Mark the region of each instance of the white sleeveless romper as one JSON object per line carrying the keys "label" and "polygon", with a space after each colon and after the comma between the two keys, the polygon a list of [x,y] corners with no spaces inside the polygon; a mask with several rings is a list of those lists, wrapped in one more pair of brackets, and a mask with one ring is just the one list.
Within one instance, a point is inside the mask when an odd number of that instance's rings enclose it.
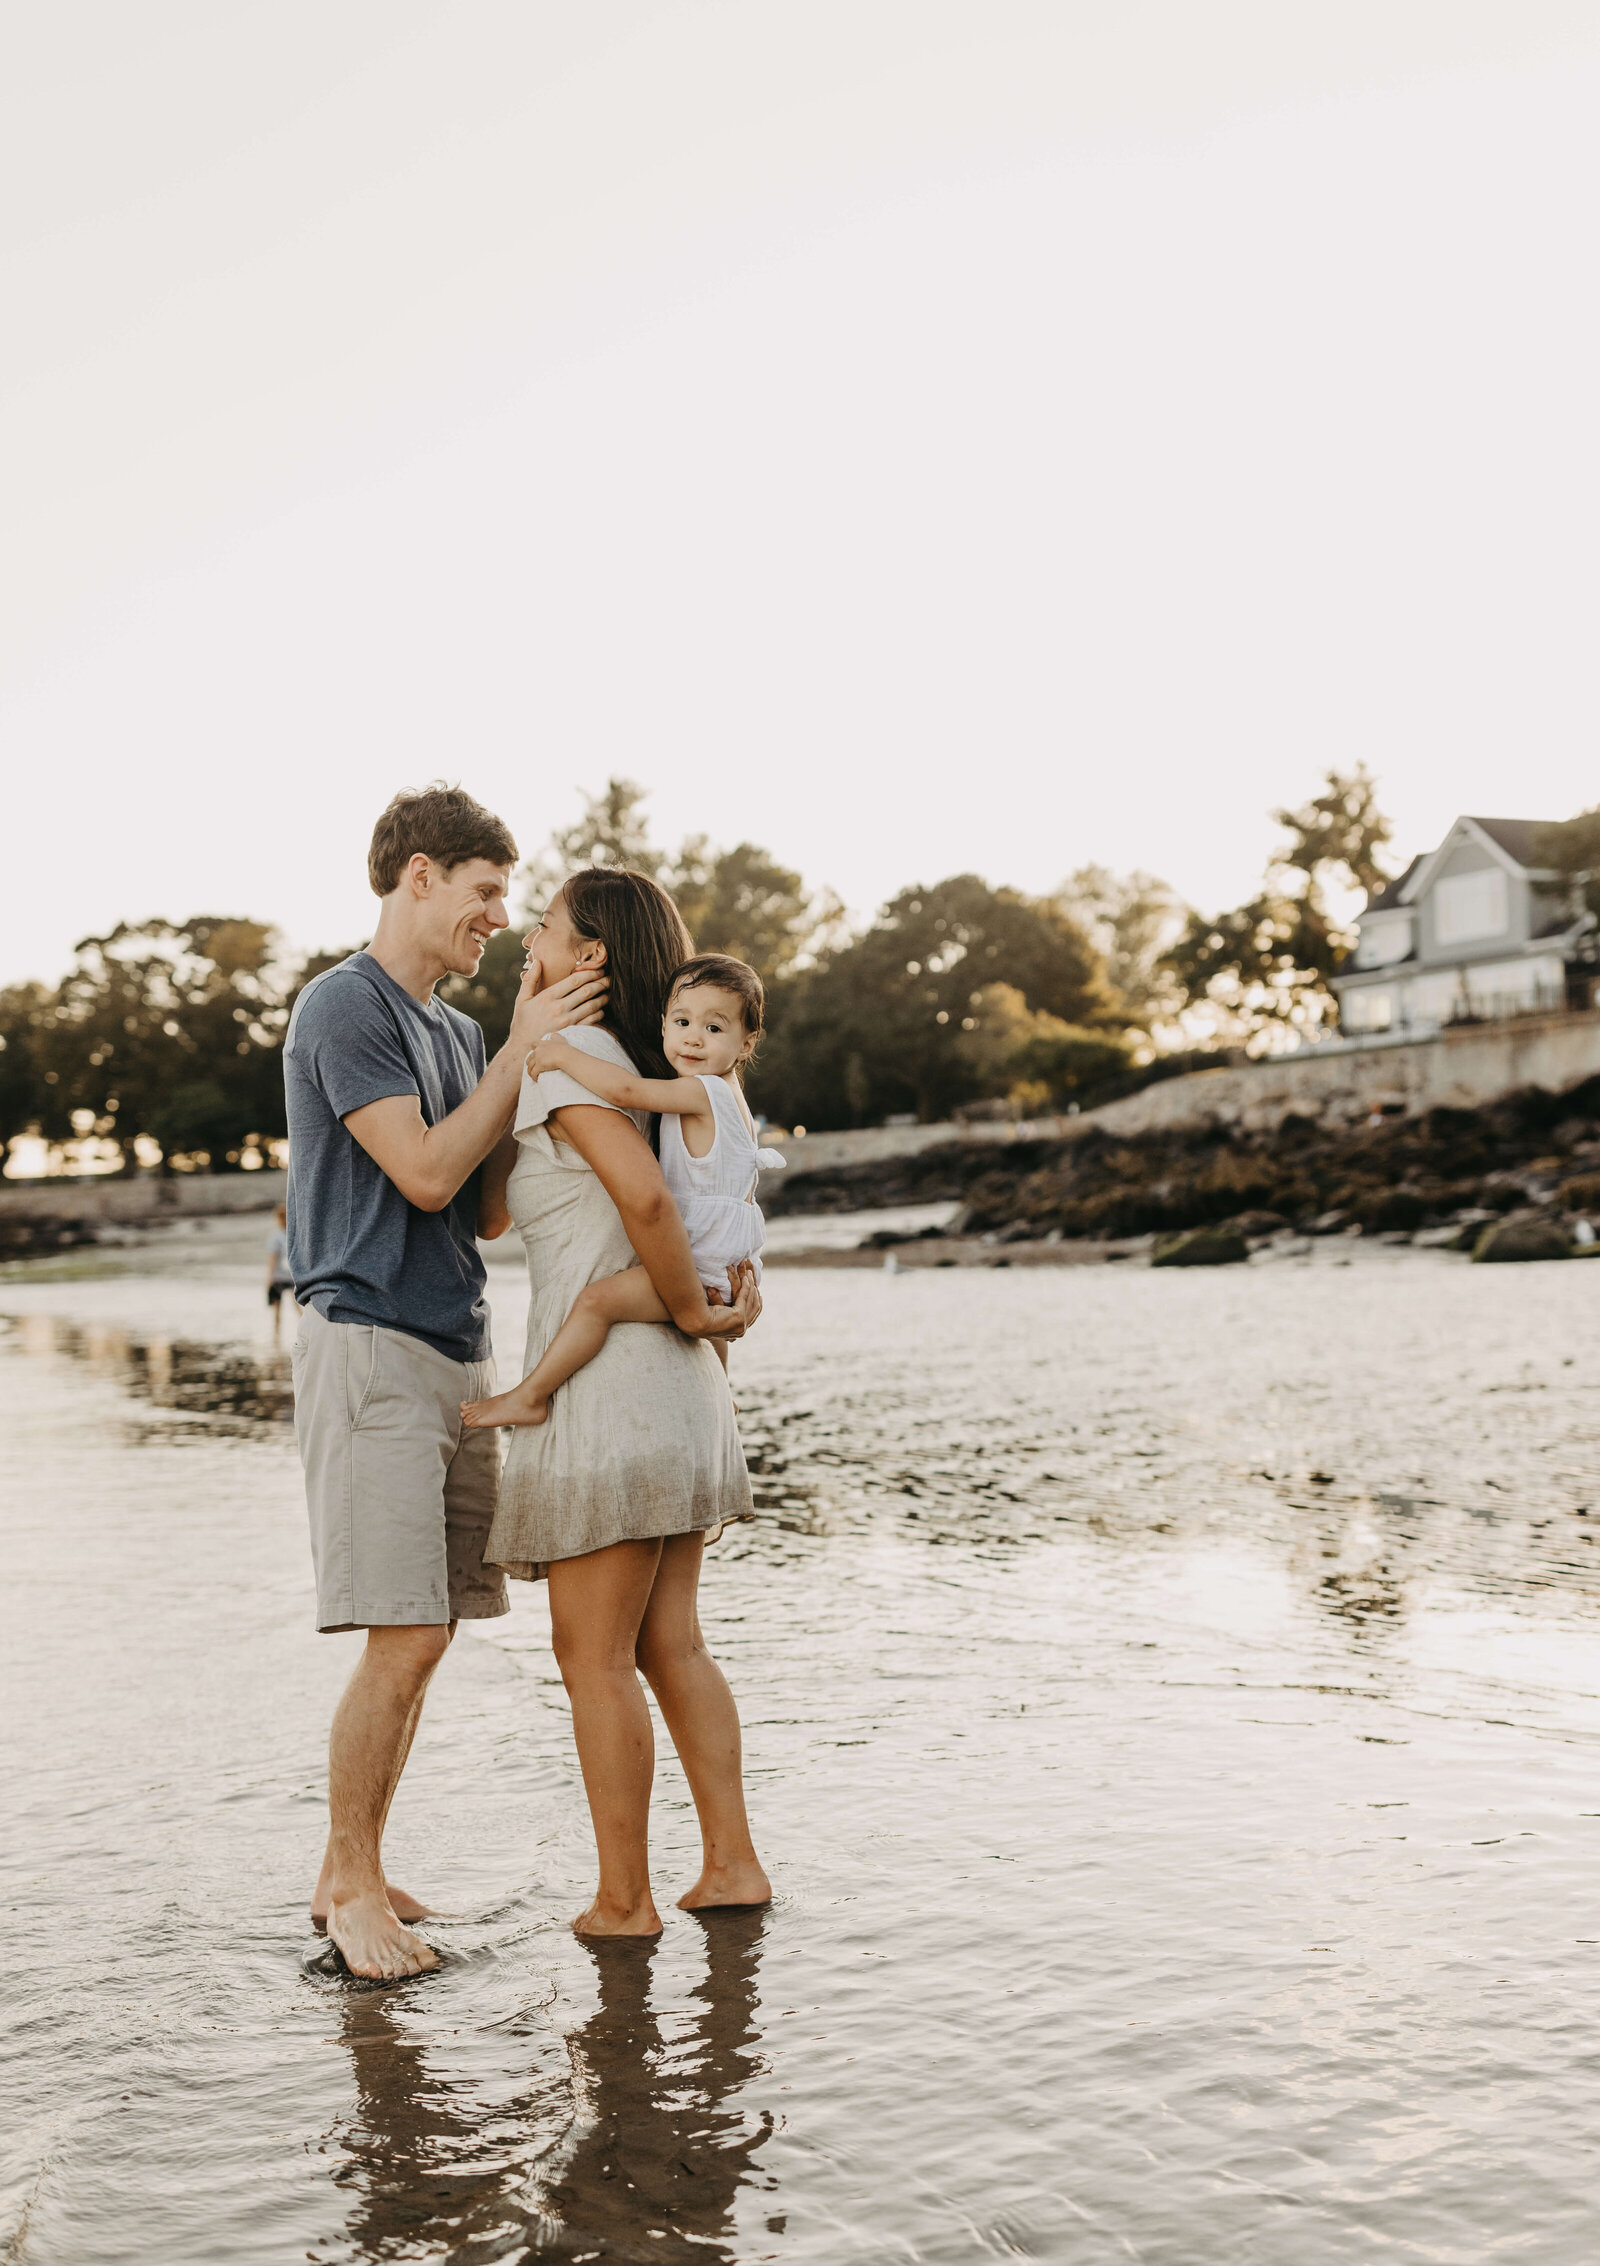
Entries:
{"label": "white sleeveless romper", "polygon": [[749,1260],[759,1277],[766,1225],[754,1194],[761,1169],[784,1169],[786,1160],[780,1152],[759,1147],[740,1100],[724,1080],[713,1076],[702,1080],[711,1103],[715,1130],[712,1149],[703,1158],[692,1157],[684,1143],[681,1116],[663,1112],[660,1121],[660,1160],[664,1176],[685,1223],[696,1267],[704,1284],[729,1296],[727,1268]]}

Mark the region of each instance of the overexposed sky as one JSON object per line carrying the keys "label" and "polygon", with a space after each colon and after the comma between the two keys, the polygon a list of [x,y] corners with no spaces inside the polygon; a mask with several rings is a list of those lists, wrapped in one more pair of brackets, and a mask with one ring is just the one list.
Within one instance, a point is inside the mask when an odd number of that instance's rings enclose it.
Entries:
{"label": "overexposed sky", "polygon": [[1266,807],[1302,798],[1330,762],[1368,761],[1409,849],[1428,845],[1458,809],[1553,817],[1598,800],[1600,0],[705,0],[147,0],[10,11],[0,42],[1,743],[8,887],[0,897],[0,980],[58,975],[77,936],[127,917],[223,910],[276,920],[299,945],[348,943],[371,928],[363,857],[373,815],[397,785],[460,777],[534,847],[613,771],[649,786],[658,833],[759,841],[864,912],[903,883],[967,869],[1040,890],[1086,859],[1152,868],[1209,909],[1247,892],[1274,837]]}

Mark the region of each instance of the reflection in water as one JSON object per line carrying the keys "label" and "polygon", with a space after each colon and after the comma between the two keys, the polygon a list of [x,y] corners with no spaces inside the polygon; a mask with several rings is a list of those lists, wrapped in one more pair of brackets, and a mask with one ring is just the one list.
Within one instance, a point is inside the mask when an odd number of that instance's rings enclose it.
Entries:
{"label": "reflection in water", "polygon": [[497,2111],[433,2076],[423,2047],[406,2033],[401,2008],[383,1993],[347,1987],[342,1993],[342,2041],[350,2053],[358,2096],[355,2116],[332,2137],[346,2158],[333,2175],[337,2185],[356,2194],[346,2232],[352,2256],[365,2262],[427,2255],[470,2242],[479,2257],[521,2256],[535,2222],[518,2198],[526,2180],[526,2140],[532,2103],[526,2096]]}
{"label": "reflection in water", "polygon": [[733,2266],[733,2206],[738,2187],[754,2176],[753,2157],[772,2131],[772,2118],[725,2105],[759,2070],[756,1980],[766,1913],[727,1912],[706,1916],[707,1972],[693,1995],[698,2010],[686,2025],[673,2023],[670,2038],[649,2005],[651,1946],[619,1943],[594,1947],[600,1995],[595,2013],[568,2041],[583,2125],[560,2167],[541,2181],[545,2208],[577,2251],[602,2241],[613,2256],[646,2255],[614,2246],[649,2232],[648,2256],[671,2261],[708,2260]]}
{"label": "reflection in water", "polygon": [[[68,1356],[113,1379],[131,1396],[189,1418],[213,1419],[208,1429],[247,1431],[292,1420],[294,1402],[288,1352],[264,1352],[239,1344],[224,1345],[154,1333],[133,1332],[115,1323],[79,1324],[52,1316],[32,1314],[18,1318],[19,1341],[24,1352]],[[181,1435],[182,1428],[167,1427],[163,1436]]]}
{"label": "reflection in water", "polygon": [[526,2087],[496,2105],[441,2076],[406,2028],[405,2003],[383,1991],[342,1990],[342,2038],[353,2063],[358,2107],[333,2137],[344,2160],[334,2178],[356,2197],[345,2235],[353,2258],[374,2262],[463,2250],[488,2260],[542,2255],[736,2264],[730,2239],[737,2191],[758,2177],[753,2159],[772,2129],[772,2119],[729,2104],[764,2066],[758,2047],[756,1983],[766,1914],[738,1912],[706,1916],[707,1965],[689,2017],[661,2017],[650,2004],[654,1945],[621,1943],[593,1946],[599,1996],[594,2014],[565,2040],[569,2066],[558,2074],[537,2072]]}

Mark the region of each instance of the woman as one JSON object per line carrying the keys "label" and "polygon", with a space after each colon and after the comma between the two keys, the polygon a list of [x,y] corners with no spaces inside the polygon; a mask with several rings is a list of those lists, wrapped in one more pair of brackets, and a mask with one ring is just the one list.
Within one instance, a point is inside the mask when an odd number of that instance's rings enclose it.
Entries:
{"label": "woman", "polygon": [[[766,1903],[771,1888],[752,1847],[743,1799],[740,1725],[732,1696],[699,1631],[697,1591],[703,1544],[752,1502],[726,1378],[708,1340],[741,1335],[761,1310],[753,1273],[744,1269],[735,1306],[710,1306],[647,1135],[647,1121],[617,1111],[559,1072],[525,1081],[515,1129],[484,1167],[485,1232],[515,1224],[525,1240],[532,1291],[524,1372],[532,1369],[584,1286],[640,1260],[677,1325],[618,1325],[601,1353],[560,1388],[544,1426],[514,1430],[486,1558],[519,1579],[548,1578],[554,1649],[569,1699],[601,1865],[596,1898],[573,1924],[581,1935],[653,1936],[662,1928],[649,1885],[647,1837],[654,1737],[638,1671],[654,1691],[689,1780],[705,1845],[701,1877],[678,1901],[686,1909]],[[610,987],[604,1028],[582,1032],[586,1050],[650,1077],[670,1074],[661,1051],[662,1019],[672,975],[694,949],[673,902],[644,875],[596,868],[572,877],[526,942],[542,988],[578,970],[603,969]]]}

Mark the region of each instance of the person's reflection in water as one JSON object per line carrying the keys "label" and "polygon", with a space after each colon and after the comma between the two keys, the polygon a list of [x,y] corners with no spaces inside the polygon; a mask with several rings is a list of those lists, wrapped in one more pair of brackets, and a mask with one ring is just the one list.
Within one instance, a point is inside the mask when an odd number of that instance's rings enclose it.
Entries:
{"label": "person's reflection in water", "polygon": [[763,2067],[754,2017],[761,1942],[768,1916],[764,1910],[694,1914],[707,1939],[707,1973],[693,1995],[699,2009],[686,2033],[667,2039],[649,2005],[653,1946],[617,1940],[587,1945],[598,1968],[600,2003],[591,2018],[568,2039],[585,2127],[541,2196],[545,2211],[560,2227],[557,2253],[602,2248],[599,2256],[734,2265],[736,2253],[727,2246],[738,2188],[758,2177],[753,2159],[772,2129],[772,2117],[724,2104]]}
{"label": "person's reflection in water", "polygon": [[468,2247],[477,2259],[524,2258],[539,2223],[525,2201],[529,2158],[548,2135],[555,2103],[546,2085],[542,2120],[528,2092],[496,2109],[468,2094],[456,2094],[430,2070],[423,2047],[405,2032],[403,2010],[379,1991],[350,1990],[342,1999],[342,2036],[351,2056],[357,2091],[356,2114],[333,2136],[348,2156],[333,2175],[337,2185],[356,2194],[345,2235],[355,2259],[378,2262],[429,2255],[449,2257]]}
{"label": "person's reflection in water", "polygon": [[[619,1941],[591,1944],[600,1986],[597,2010],[564,2041],[571,2062],[557,2073],[548,2063],[493,2106],[475,2089],[459,2092],[430,2068],[424,2047],[406,2032],[404,2006],[381,1991],[350,1990],[342,1996],[341,2023],[357,2086],[357,2110],[335,2136],[346,2157],[333,2177],[355,2196],[345,2235],[355,2259],[375,2262],[464,2253],[486,2260],[573,2255],[733,2266],[733,2206],[740,2185],[761,2178],[753,2160],[772,2128],[772,2118],[725,2105],[763,2066],[755,2021],[756,1985],[767,1912],[716,1911],[691,1916],[705,1937],[708,1967],[692,1995],[696,2014],[667,2037],[649,2004],[655,1945]],[[580,2128],[569,2146],[554,2137],[574,2121]],[[530,2172],[541,2160],[551,2168],[529,2189]]]}

